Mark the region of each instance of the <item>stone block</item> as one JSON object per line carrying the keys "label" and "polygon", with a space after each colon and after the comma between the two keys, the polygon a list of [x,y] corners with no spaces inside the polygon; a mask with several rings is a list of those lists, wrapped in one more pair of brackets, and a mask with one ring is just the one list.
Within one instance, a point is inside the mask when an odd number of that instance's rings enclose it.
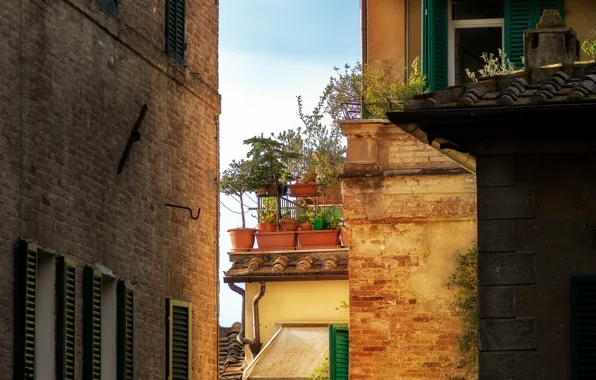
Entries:
{"label": "stone block", "polygon": [[520,187],[512,187],[486,188],[478,187],[478,220],[503,219],[528,219],[535,218],[535,191],[533,187],[525,186]]}
{"label": "stone block", "polygon": [[522,318],[517,319],[481,319],[479,327],[480,339],[480,351],[503,351],[526,350],[533,350],[537,348],[537,327],[536,318]]}
{"label": "stone block", "polygon": [[378,157],[378,142],[376,139],[368,138],[349,138],[347,146],[346,159],[347,162],[370,163],[377,163]]}
{"label": "stone block", "polygon": [[478,187],[515,186],[515,163],[514,156],[506,155],[508,156],[479,156],[477,160],[477,175]]}
{"label": "stone block", "polygon": [[516,249],[516,220],[499,220],[489,221],[485,220],[478,222],[478,246],[480,252],[514,252]]}
{"label": "stone block", "polygon": [[479,380],[510,380],[514,378],[515,370],[515,353],[503,353],[481,352],[479,356]]}
{"label": "stone block", "polygon": [[515,287],[487,287],[481,286],[479,289],[479,314],[480,318],[510,318],[516,316]]}
{"label": "stone block", "polygon": [[478,279],[480,285],[513,285],[536,284],[536,276],[535,253],[480,253],[478,260]]}

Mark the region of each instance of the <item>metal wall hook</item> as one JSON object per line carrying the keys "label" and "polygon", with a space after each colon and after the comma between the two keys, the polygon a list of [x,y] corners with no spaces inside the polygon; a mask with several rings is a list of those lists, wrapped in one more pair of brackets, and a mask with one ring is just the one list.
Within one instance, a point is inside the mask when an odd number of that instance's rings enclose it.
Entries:
{"label": "metal wall hook", "polygon": [[198,220],[200,216],[201,208],[198,208],[197,215],[195,216],[193,216],[193,211],[192,209],[188,207],[170,204],[165,204],[166,207],[178,208],[188,210],[190,215],[191,219],[196,220]]}

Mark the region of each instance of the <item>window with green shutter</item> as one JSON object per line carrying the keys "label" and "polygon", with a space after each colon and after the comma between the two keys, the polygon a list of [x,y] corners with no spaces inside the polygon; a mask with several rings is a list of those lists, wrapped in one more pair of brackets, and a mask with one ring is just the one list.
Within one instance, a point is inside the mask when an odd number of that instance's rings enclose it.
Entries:
{"label": "window with green shutter", "polygon": [[438,91],[447,88],[448,80],[448,0],[423,0],[423,7],[423,73],[427,78],[428,88],[432,91]]}
{"label": "window with green shutter", "polygon": [[84,311],[84,334],[83,338],[84,348],[84,356],[83,360],[84,374],[83,380],[101,380],[101,315],[102,281],[102,272],[87,265],[84,272],[84,293],[83,297]]}
{"label": "window with green shutter", "polygon": [[192,346],[192,305],[188,302],[167,298],[166,303],[167,326],[166,341],[166,352],[167,356],[166,365],[166,372],[169,380],[191,380],[192,368],[191,369]]}
{"label": "window with green shutter", "polygon": [[330,371],[330,380],[348,380],[349,370],[349,337],[348,326],[340,324],[333,324],[329,326],[329,349],[330,353],[329,357]]}
{"label": "window with green shutter", "polygon": [[21,380],[34,379],[36,374],[35,361],[35,335],[36,331],[35,326],[36,302],[37,274],[37,246],[33,243],[22,240],[17,242],[15,250],[15,285],[14,318],[15,339],[14,344],[14,376],[15,380]]}
{"label": "window with green shutter", "polygon": [[523,69],[522,57],[524,56],[524,41],[523,36],[524,30],[535,28],[541,17],[544,10],[549,9],[558,9],[564,18],[565,13],[564,0],[505,0],[505,49],[511,62],[515,64],[516,68]]}
{"label": "window with green shutter", "polygon": [[73,262],[63,256],[59,256],[56,261],[56,367],[57,379],[64,380],[75,380],[75,335],[75,300],[76,268]]}
{"label": "window with green shutter", "polygon": [[101,8],[113,17],[118,18],[118,0],[98,0],[98,3]]}
{"label": "window with green shutter", "polygon": [[186,48],[185,35],[185,0],[166,0],[165,40],[165,46],[166,54],[175,60],[178,64],[183,65],[184,63],[184,53]]}
{"label": "window with green shutter", "polygon": [[594,358],[596,357],[596,275],[582,275],[571,277],[570,297],[571,301],[571,352],[572,380],[591,379],[596,379],[596,367]]}
{"label": "window with green shutter", "polygon": [[119,281],[118,286],[118,340],[117,344],[118,356],[118,380],[134,380],[134,287],[130,283],[123,281]]}

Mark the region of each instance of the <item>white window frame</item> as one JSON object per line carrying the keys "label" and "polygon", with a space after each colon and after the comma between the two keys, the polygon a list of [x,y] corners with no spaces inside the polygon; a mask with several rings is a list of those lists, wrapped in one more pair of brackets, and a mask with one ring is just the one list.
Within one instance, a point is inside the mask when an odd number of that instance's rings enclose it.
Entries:
{"label": "white window frame", "polygon": [[449,0],[448,5],[448,86],[455,86],[455,29],[472,28],[484,28],[501,27],[502,33],[502,44],[501,48],[504,49],[505,43],[505,37],[504,18],[496,19],[482,19],[460,20],[452,20],[453,0]]}

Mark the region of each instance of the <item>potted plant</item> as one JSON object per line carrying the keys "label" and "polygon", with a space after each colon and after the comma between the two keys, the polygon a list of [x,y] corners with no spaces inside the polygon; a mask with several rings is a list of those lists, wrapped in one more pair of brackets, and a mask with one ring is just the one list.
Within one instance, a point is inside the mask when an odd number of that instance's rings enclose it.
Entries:
{"label": "potted plant", "polygon": [[258,228],[257,226],[259,232],[274,232],[277,230],[277,226],[276,222],[277,216],[275,209],[271,207],[271,202],[264,202],[264,206],[258,210]]}
{"label": "potted plant", "polygon": [[284,232],[289,231],[296,231],[297,229],[297,221],[296,219],[292,217],[292,215],[291,211],[289,207],[285,207],[283,211],[279,222],[280,224],[280,231]]}
{"label": "potted plant", "polygon": [[255,239],[255,229],[251,228],[246,228],[244,196],[250,189],[250,185],[247,177],[249,164],[247,161],[242,160],[238,162],[232,161],[230,165],[223,173],[220,183],[220,191],[227,196],[233,197],[239,202],[240,208],[239,214],[241,215],[241,227],[228,230],[231,240],[233,251],[249,251],[253,247]]}
{"label": "potted plant", "polygon": [[313,222],[314,214],[312,210],[308,209],[305,211],[296,218],[299,227],[301,231],[309,231],[313,229]]}
{"label": "potted plant", "polygon": [[314,230],[324,230],[325,226],[325,211],[321,211],[320,209],[317,209],[314,214],[313,219],[313,226]]}

